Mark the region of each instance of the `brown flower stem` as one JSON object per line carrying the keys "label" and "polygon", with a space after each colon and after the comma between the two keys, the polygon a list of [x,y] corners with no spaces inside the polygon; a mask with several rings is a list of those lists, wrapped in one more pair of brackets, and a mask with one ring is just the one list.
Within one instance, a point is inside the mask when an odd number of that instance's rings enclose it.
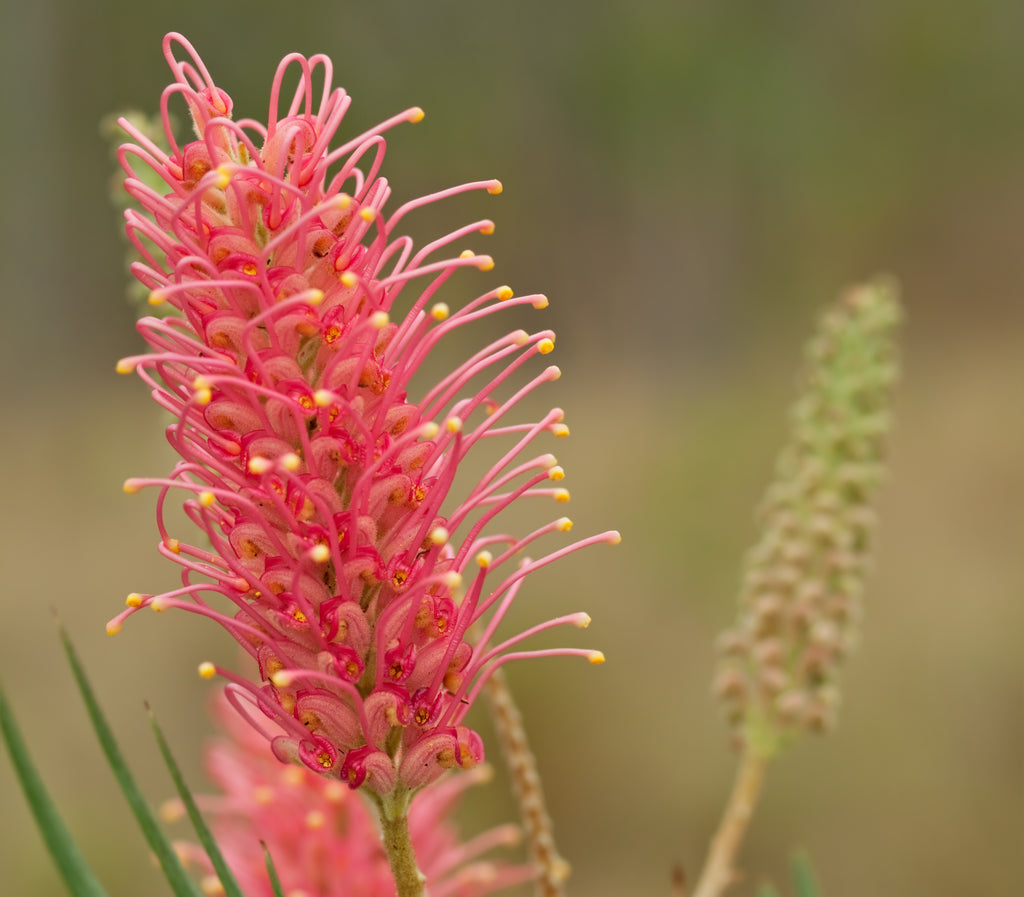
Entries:
{"label": "brown flower stem", "polygon": [[718,897],[738,879],[735,860],[752,816],[761,791],[768,762],[768,757],[747,746],[743,753],[730,796],[717,831],[712,839],[708,855],[692,897]]}
{"label": "brown flower stem", "polygon": [[396,887],[397,897],[426,897],[425,877],[419,869],[415,856],[408,825],[408,811],[411,794],[400,788],[391,794],[378,799],[378,804],[381,827],[382,841],[392,872]]}

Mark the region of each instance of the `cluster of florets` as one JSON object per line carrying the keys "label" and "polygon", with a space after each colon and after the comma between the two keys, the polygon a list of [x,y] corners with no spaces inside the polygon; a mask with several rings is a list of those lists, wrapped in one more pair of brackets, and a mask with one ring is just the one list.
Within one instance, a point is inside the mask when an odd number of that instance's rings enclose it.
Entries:
{"label": "cluster of florets", "polygon": [[[558,408],[532,423],[507,422],[519,399],[560,373],[550,366],[503,399],[496,397],[526,361],[553,350],[553,333],[515,331],[486,346],[412,400],[409,384],[426,357],[451,330],[512,305],[547,306],[543,295],[515,297],[508,287],[493,289],[455,310],[432,299],[459,268],[491,269],[491,259],[471,251],[449,254],[451,244],[471,234],[492,232],[491,221],[475,221],[418,249],[395,228],[415,208],[468,189],[501,192],[497,180],[471,183],[416,199],[385,213],[391,189],[379,173],[387,127],[423,118],[416,107],[332,148],[350,100],[332,84],[328,58],[286,56],[273,81],[268,124],[231,120],[231,102],[184,38],[169,34],[163,50],[176,80],[163,92],[162,113],[168,148],[160,148],[126,120],[120,123],[134,140],[119,151],[128,190],[142,210],[126,212],[128,235],[142,256],[132,270],[167,316],[142,318],[137,327],[153,351],[121,361],[119,370],[138,372],[174,420],[166,434],[181,458],[168,478],[129,479],[125,489],[157,486],[160,552],[182,567],[182,587],[158,596],[133,594],[109,631],[140,608],[184,608],[219,621],[257,661],[258,683],[206,663],[201,672],[228,677],[230,700],[256,725],[269,716],[280,728],[270,736],[275,754],[379,795],[422,787],[454,766],[470,767],[484,759],[481,739],[461,722],[484,681],[502,662],[530,654],[577,654],[600,663],[601,653],[579,649],[515,652],[509,649],[536,631],[560,624],[587,625],[587,614],[567,614],[492,645],[497,626],[530,571],[586,544],[618,541],[615,533],[603,533],[530,561],[521,552],[537,538],[572,526],[563,516],[520,538],[490,531],[496,515],[525,496],[568,499],[553,455],[528,451],[540,435],[568,433]],[[465,494],[452,494],[456,470],[473,446],[493,438],[503,444],[497,460]],[[184,494],[183,510],[209,543],[198,547],[173,538],[164,521],[164,505],[174,489]],[[169,101],[184,99],[196,137],[179,147],[170,122]],[[281,98],[282,84],[292,66],[300,76],[293,96]],[[395,321],[395,307],[413,282],[421,282]]]}
{"label": "cluster of florets", "polygon": [[805,388],[792,413],[792,440],[779,458],[776,478],[762,506],[762,536],[748,557],[737,626],[721,638],[723,664],[715,688],[740,739],[770,753],[779,740],[802,729],[821,730],[833,725],[838,704],[837,675],[841,662],[855,642],[874,515],[868,502],[881,476],[884,438],[889,428],[889,406],[897,369],[893,336],[901,315],[892,285],[885,282],[848,291],[825,316],[808,349],[809,373]]}
{"label": "cluster of florets", "polygon": [[[198,799],[222,853],[246,897],[272,897],[272,887],[266,872],[265,849],[271,857],[284,892],[292,897],[393,897],[395,883],[378,834],[377,822],[363,800],[338,780],[328,778],[296,765],[281,766],[265,748],[265,741],[221,700],[217,704],[217,717],[225,732],[206,751],[206,770],[219,793]],[[490,768],[484,764],[466,775],[448,777],[423,790],[409,813],[410,835],[432,893],[438,897],[481,897],[534,877],[533,868],[490,857],[493,849],[515,845],[521,838],[517,826],[499,825],[463,843],[451,817],[465,789],[489,779]],[[183,842],[176,845],[178,853],[200,874],[203,893],[219,895],[225,892],[205,851],[197,843]],[[165,820],[174,821],[186,812],[177,799],[163,806]]]}

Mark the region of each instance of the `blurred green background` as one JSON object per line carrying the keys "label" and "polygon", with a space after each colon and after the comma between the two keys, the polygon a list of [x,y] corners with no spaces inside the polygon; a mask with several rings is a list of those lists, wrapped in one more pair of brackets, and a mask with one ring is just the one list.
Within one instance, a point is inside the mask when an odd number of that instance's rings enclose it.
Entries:
{"label": "blurred green background", "polygon": [[[102,630],[127,593],[171,587],[175,573],[156,556],[152,495],[123,496],[122,479],[169,469],[160,416],[138,381],[114,375],[114,360],[139,348],[125,294],[124,249],[108,194],[114,166],[98,125],[112,111],[155,108],[167,76],[158,45],[165,29],[186,32],[242,115],[261,116],[276,61],[287,51],[328,52],[353,100],[353,130],[417,103],[428,111],[424,123],[392,132],[386,170],[400,198],[473,178],[501,177],[503,197],[467,196],[422,219],[430,229],[489,215],[499,227],[481,246],[499,262],[478,288],[501,282],[551,295],[552,307],[525,325],[555,327],[563,378],[544,398],[565,408],[574,436],[556,448],[569,476],[577,534],[620,527],[622,546],[592,549],[541,575],[521,596],[520,620],[587,608],[595,620],[582,642],[609,655],[603,668],[559,659],[513,668],[577,895],[666,894],[674,862],[695,876],[734,767],[709,691],[715,633],[731,622],[740,555],[755,537],[751,517],[782,439],[800,350],[819,308],[847,283],[889,270],[902,281],[908,308],[906,364],[862,649],[848,670],[839,732],[795,748],[774,767],[743,858],[748,895],[764,873],[778,877],[793,846],[811,851],[827,896],[1020,894],[1024,872],[1024,681],[1019,644],[1024,630],[1022,332],[1024,200],[1024,5],[1013,0],[817,2],[479,2],[132,3],[42,0],[2,6],[2,255],[3,513],[0,672],[60,805],[114,895],[164,894],[74,698],[49,615],[54,607],[68,625],[154,802],[172,791],[150,742],[141,702],[151,700],[193,780],[198,782],[209,685],[194,675],[199,660],[234,658],[229,640],[188,614],[138,617],[113,641]],[[0,765],[0,867],[6,895],[62,894],[4,761]],[[474,800],[471,826],[507,817],[512,808],[498,787]],[[478,327],[478,340],[495,336],[495,319]]]}

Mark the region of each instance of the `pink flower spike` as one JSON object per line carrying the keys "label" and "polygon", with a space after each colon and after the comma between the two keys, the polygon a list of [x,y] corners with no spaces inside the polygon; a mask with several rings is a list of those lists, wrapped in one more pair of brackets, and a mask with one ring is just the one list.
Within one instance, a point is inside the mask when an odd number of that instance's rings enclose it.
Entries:
{"label": "pink flower spike", "polygon": [[[567,433],[560,408],[523,421],[523,401],[561,373],[536,361],[554,349],[553,332],[513,330],[426,379],[449,333],[519,306],[546,307],[547,297],[497,287],[461,303],[447,283],[492,268],[492,259],[464,245],[495,228],[486,217],[449,230],[419,247],[397,227],[448,198],[471,191],[500,193],[500,181],[476,180],[394,204],[382,171],[388,130],[423,116],[415,106],[362,133],[340,136],[351,99],[333,84],[330,59],[290,54],[277,66],[266,120],[232,119],[232,102],[185,38],[169,33],[163,48],[174,79],[160,97],[166,137],[162,146],[129,123],[119,156],[136,208],[125,213],[128,236],[141,255],[132,270],[164,317],[142,317],[137,328],[152,351],[119,361],[117,371],[137,373],[172,420],[166,437],[180,458],[167,476],[129,478],[124,491],[156,487],[159,552],[181,568],[181,586],[161,595],[135,595],[107,627],[112,633],[141,608],[186,610],[222,625],[253,659],[245,675],[207,664],[201,673],[231,682],[229,702],[259,733],[265,753],[367,794],[382,807],[405,809],[412,794],[456,767],[468,769],[484,760],[484,742],[461,722],[490,672],[511,658],[556,655],[601,656],[581,648],[516,651],[521,641],[552,627],[590,622],[585,613],[557,616],[490,643],[529,572],[591,544],[617,541],[609,532],[551,549],[539,559],[513,569],[511,558],[530,544],[559,539],[572,525],[565,517],[513,536],[497,525],[504,511],[537,496],[565,500],[550,436]],[[199,534],[192,545],[173,535],[168,500],[174,496]],[[193,140],[176,143],[169,124],[175,104],[186,107],[195,131]],[[480,455],[483,474],[464,486],[468,455]],[[376,894],[345,879],[347,892]],[[463,894],[452,882],[436,893]]]}

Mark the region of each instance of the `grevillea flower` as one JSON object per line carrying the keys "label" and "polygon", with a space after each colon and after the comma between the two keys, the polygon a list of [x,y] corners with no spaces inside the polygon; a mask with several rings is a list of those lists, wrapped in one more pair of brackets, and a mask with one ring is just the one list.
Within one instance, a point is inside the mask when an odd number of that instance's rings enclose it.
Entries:
{"label": "grevillea flower", "polygon": [[[261,843],[267,846],[287,897],[393,897],[395,887],[372,815],[361,799],[343,784],[296,765],[282,766],[266,749],[265,741],[221,700],[217,702],[217,715],[226,735],[212,743],[206,754],[206,768],[219,793],[198,798],[220,848],[247,897],[272,897]],[[450,816],[466,787],[487,779],[490,767],[480,766],[470,773],[443,779],[422,790],[409,816],[411,837],[430,885],[431,897],[480,897],[532,878],[531,868],[485,857],[492,849],[517,843],[521,833],[512,825],[499,826],[463,843]],[[177,852],[201,873],[204,892],[213,895],[224,893],[205,852],[195,843],[179,843]],[[179,800],[165,804],[164,816],[171,821],[185,813]]]}
{"label": "grevillea flower", "polygon": [[[610,531],[528,559],[522,553],[539,538],[571,528],[564,516],[520,537],[494,530],[501,512],[532,497],[567,500],[556,459],[534,442],[568,433],[558,408],[525,424],[511,415],[523,398],[560,375],[553,365],[514,387],[526,363],[553,350],[553,332],[516,330],[485,346],[431,385],[412,383],[423,363],[455,329],[515,306],[546,307],[547,298],[498,287],[453,310],[434,297],[460,269],[490,270],[490,257],[451,248],[469,235],[492,232],[491,221],[474,221],[419,248],[398,230],[408,213],[465,191],[501,192],[498,181],[474,181],[386,209],[391,189],[379,173],[386,146],[381,132],[424,115],[414,107],[357,136],[335,140],[350,100],[332,81],[327,57],[290,55],[280,63],[272,85],[268,121],[231,120],[232,103],[185,39],[171,33],[163,48],[175,80],[163,92],[161,109],[168,147],[162,149],[126,120],[120,122],[134,142],[120,147],[126,187],[142,211],[127,211],[127,234],[142,256],[132,270],[167,316],[142,318],[137,327],[153,351],[119,362],[120,372],[137,371],[173,419],[166,436],[181,457],[168,477],[127,480],[126,492],[156,486],[161,553],[182,567],[181,587],[158,596],[134,594],[107,628],[116,633],[125,617],[142,608],[184,608],[219,622],[256,661],[254,681],[206,663],[201,672],[231,679],[230,700],[258,728],[270,717],[278,728],[263,727],[276,755],[398,803],[454,766],[472,767],[485,756],[481,737],[463,722],[482,685],[497,666],[517,657],[564,654],[602,662],[601,652],[574,648],[522,650],[519,643],[540,630],[590,622],[586,613],[563,615],[501,640],[495,633],[529,573],[588,544],[619,541]],[[174,492],[205,539],[193,546],[171,535],[164,509]],[[468,489],[455,481],[468,453],[491,445],[493,461]],[[180,97],[190,111],[196,138],[180,145],[173,136],[169,106]],[[282,96],[287,75],[299,78],[293,95]]]}

